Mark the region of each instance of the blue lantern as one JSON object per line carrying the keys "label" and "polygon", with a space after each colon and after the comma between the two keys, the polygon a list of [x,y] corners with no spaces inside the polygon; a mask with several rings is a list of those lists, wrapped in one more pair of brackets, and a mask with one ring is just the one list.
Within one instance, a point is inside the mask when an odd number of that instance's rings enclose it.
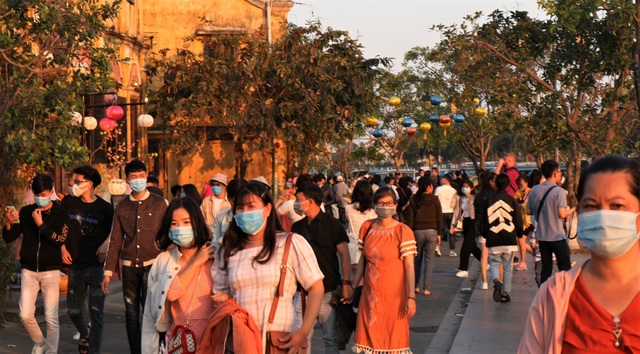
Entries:
{"label": "blue lantern", "polygon": [[429,120],[433,123],[438,123],[439,121],[439,116],[436,114],[432,114],[429,116]]}
{"label": "blue lantern", "polygon": [[356,126],[356,127],[361,128],[365,127],[364,126],[364,123],[360,121],[359,121]]}
{"label": "blue lantern", "polygon": [[409,118],[405,118],[402,120],[402,124],[404,128],[409,127],[414,123],[413,119]]}
{"label": "blue lantern", "polygon": [[442,98],[438,96],[431,96],[430,99],[431,104],[435,106],[439,106],[442,102]]}
{"label": "blue lantern", "polygon": [[378,129],[375,129],[372,134],[375,138],[379,138],[383,136],[383,134],[382,130]]}
{"label": "blue lantern", "polygon": [[464,115],[460,114],[455,114],[453,117],[454,122],[460,124],[462,124],[465,120],[465,119]]}

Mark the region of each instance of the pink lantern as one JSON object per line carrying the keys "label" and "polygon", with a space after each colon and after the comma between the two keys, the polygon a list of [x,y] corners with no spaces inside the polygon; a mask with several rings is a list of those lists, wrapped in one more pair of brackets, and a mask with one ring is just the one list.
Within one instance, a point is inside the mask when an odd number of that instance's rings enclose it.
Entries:
{"label": "pink lantern", "polygon": [[115,121],[108,118],[104,118],[99,121],[100,128],[104,131],[111,131],[115,129],[117,125],[117,124]]}
{"label": "pink lantern", "polygon": [[106,117],[112,120],[117,120],[121,119],[124,115],[124,111],[122,107],[115,105],[111,106],[109,106],[106,111]]}

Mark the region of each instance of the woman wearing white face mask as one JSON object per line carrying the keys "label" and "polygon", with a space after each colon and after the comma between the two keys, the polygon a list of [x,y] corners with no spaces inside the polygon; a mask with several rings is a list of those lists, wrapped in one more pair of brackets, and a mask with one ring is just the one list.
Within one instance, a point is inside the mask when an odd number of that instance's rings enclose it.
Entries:
{"label": "woman wearing white face mask", "polygon": [[[214,309],[211,291],[213,283],[210,270],[213,264],[213,249],[210,242],[211,236],[198,205],[191,199],[187,197],[173,200],[168,207],[163,217],[156,241],[158,248],[164,252],[159,255],[151,268],[148,279],[147,299],[145,305],[142,329],[142,353],[156,354],[162,342],[168,347],[177,326],[185,326],[194,332],[196,340],[200,341],[210,316]],[[166,331],[166,340],[158,336]]]}
{"label": "woman wearing white face mask", "polygon": [[640,353],[640,247],[637,234],[640,229],[640,161],[612,155],[595,161],[582,172],[577,194],[579,201],[578,238],[591,251],[591,259],[582,266],[558,273],[542,285],[531,306],[525,332],[520,345],[519,353],[584,353],[588,352],[611,353]]}
{"label": "woman wearing white face mask", "polygon": [[373,198],[377,219],[364,222],[360,230],[358,245],[362,255],[358,263],[353,284],[359,284],[361,279],[365,280],[358,309],[355,339],[355,350],[359,353],[387,353],[404,354],[411,353],[409,339],[409,321],[416,313],[415,295],[412,289],[415,285],[414,260],[416,253],[416,243],[414,235],[410,228],[394,219],[397,211],[397,204],[395,192],[386,186],[377,190]]}

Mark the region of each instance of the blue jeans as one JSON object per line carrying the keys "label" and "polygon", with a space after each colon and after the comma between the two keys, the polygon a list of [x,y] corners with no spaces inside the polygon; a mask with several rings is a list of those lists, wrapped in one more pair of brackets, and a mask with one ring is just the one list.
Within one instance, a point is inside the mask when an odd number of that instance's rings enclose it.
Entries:
{"label": "blue jeans", "polygon": [[131,354],[141,354],[141,335],[142,313],[144,308],[147,292],[147,285],[148,277],[151,266],[143,267],[130,267],[124,266],[122,269],[122,278],[123,294],[125,306],[125,318],[128,340]]}
{"label": "blue jeans", "polygon": [[434,229],[430,229],[426,230],[415,230],[414,235],[416,240],[417,246],[418,257],[415,258],[414,264],[416,275],[417,288],[421,290],[430,290],[432,275],[435,263],[435,251],[438,241],[438,232]]}
{"label": "blue jeans", "polygon": [[[329,354],[339,354],[340,352],[338,347],[337,336],[336,314],[336,310],[330,303],[334,291],[324,293],[317,321],[321,324],[323,334],[323,340],[325,344],[325,353]],[[295,330],[299,329],[301,327],[303,318],[300,299],[300,293],[297,293],[294,298],[294,303],[296,311],[296,321]],[[308,335],[308,340],[310,344],[313,336],[313,328]],[[308,351],[310,354],[311,347],[309,344]]]}
{"label": "blue jeans", "polygon": [[504,276],[503,283],[503,291],[507,293],[511,291],[513,266],[513,262],[516,252],[516,251],[495,254],[491,253],[491,249],[489,249],[489,264],[491,265],[490,272],[491,280],[495,281],[496,279],[499,280],[500,265],[503,265],[503,272]]}
{"label": "blue jeans", "polygon": [[[82,338],[89,338],[89,353],[100,353],[102,335],[103,333],[103,324],[105,295],[102,290],[101,285],[103,274],[103,266],[95,266],[84,268],[69,268],[68,275],[68,286],[67,301],[68,313],[72,321],[78,330]],[[90,332],[83,311],[87,295],[87,289],[89,292],[89,312],[92,325]]]}

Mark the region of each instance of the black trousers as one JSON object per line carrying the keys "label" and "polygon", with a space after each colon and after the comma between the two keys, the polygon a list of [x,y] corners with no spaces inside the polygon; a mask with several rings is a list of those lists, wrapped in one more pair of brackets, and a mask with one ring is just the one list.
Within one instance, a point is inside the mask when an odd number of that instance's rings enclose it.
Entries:
{"label": "black trousers", "polygon": [[143,267],[130,267],[124,266],[122,272],[122,278],[123,294],[125,305],[125,320],[129,345],[131,354],[137,354],[141,353],[141,337],[142,313],[144,308],[147,292],[147,282],[149,273],[151,266]]}
{"label": "black trousers", "polygon": [[542,267],[540,283],[544,283],[552,274],[553,268],[553,260],[552,255],[555,254],[559,271],[565,271],[571,269],[570,250],[567,241],[563,239],[559,241],[539,241],[539,246],[540,248]]}
{"label": "black trousers", "polygon": [[473,254],[474,257],[479,260],[481,259],[481,252],[480,248],[476,245],[475,225],[475,221],[468,217],[463,219],[463,242],[460,253],[459,270],[468,270],[470,257]]}

